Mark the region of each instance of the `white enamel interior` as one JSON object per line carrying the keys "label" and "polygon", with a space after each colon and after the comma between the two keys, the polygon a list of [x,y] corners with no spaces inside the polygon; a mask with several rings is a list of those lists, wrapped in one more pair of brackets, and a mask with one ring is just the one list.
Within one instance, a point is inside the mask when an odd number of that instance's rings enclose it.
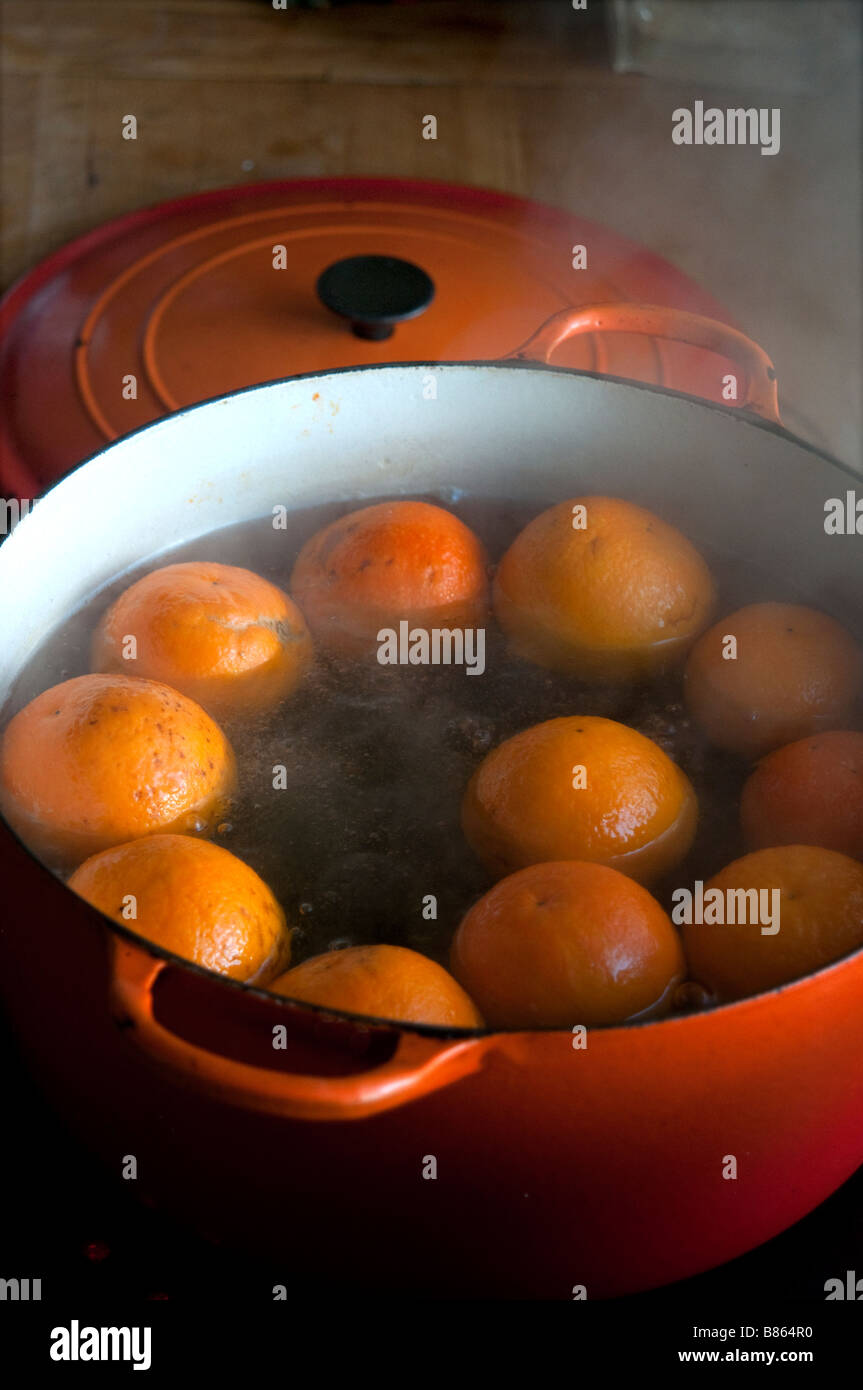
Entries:
{"label": "white enamel interior", "polygon": [[17,672],[54,627],[105,582],[144,558],[219,527],[268,514],[277,503],[292,508],[337,499],[421,492],[452,496],[454,490],[542,502],[596,492],[620,495],[654,508],[693,538],[754,559],[767,569],[789,576],[818,603],[855,625],[854,604],[860,602],[861,539],[853,536],[824,536],[824,501],[855,486],[853,475],[784,435],[694,400],[617,381],[542,368],[478,364],[366,368],[272,383],[188,409],[116,442],[50,490],[0,548],[0,704]]}

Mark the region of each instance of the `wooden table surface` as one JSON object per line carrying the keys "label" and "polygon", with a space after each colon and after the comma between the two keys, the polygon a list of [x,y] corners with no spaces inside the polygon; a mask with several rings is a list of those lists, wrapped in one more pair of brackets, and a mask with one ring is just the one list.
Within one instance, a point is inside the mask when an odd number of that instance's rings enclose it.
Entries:
{"label": "wooden table surface", "polygon": [[[342,6],[331,10],[275,9],[261,0],[2,0],[2,190],[6,209],[0,239],[0,271],[4,287],[62,243],[113,216],[192,191],[274,178],[357,174],[436,178],[484,185],[566,206],[642,242],[706,286],[775,358],[789,425],[858,467],[861,462],[861,170],[858,6],[851,0],[828,0],[847,33],[829,82],[802,93],[751,94],[610,71],[602,26],[559,0]],[[699,98],[720,105],[782,105],[782,152],[766,159],[753,148],[682,149],[670,141],[671,110]],[[422,118],[432,113],[438,120],[438,140],[422,139]],[[138,140],[122,139],[122,117],[137,116]]]}

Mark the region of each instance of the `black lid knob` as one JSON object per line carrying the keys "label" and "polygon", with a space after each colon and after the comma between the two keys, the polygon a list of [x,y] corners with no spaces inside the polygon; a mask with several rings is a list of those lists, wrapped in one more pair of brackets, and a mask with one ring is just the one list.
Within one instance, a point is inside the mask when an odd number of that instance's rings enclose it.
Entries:
{"label": "black lid knob", "polygon": [[417,316],[427,308],[434,296],[434,282],[419,266],[395,257],[376,255],[348,257],[332,264],[319,277],[316,288],[319,297],[325,306],[350,322],[351,329],[358,337],[382,341],[392,335],[395,324]]}

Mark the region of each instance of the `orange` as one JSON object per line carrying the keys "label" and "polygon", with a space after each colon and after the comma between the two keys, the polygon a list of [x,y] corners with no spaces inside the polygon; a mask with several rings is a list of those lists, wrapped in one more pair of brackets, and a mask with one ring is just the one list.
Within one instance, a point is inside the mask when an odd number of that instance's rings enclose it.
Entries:
{"label": "orange", "polygon": [[200,706],[163,684],[136,678],[95,674],[73,678],[40,694],[11,719],[0,746],[0,809],[24,843],[55,866],[73,866],[91,854],[136,837],[161,832],[209,833],[224,815],[236,781],[234,753],[220,728]]}
{"label": "orange", "polygon": [[746,843],[753,848],[790,844],[818,845],[863,860],[863,732],[833,731],[795,742],[765,756],[744,784],[741,800],[741,820]]}
{"label": "orange", "polygon": [[182,835],[154,835],[110,848],[86,860],[69,879],[69,887],[99,910],[147,940],[183,958],[235,979],[260,982],[289,962],[290,942],[283,911],[268,887],[247,864],[223,848],[209,842]]}
{"label": "orange", "polygon": [[618,679],[656,673],[676,664],[710,618],[715,599],[712,577],[702,557],[682,534],[649,511],[620,499],[588,496],[561,502],[535,517],[516,538],[498,566],[494,583],[494,611],[515,652],[533,663],[592,679]]}
{"label": "orange", "polygon": [[[820,968],[863,945],[863,865],[849,857],[818,847],[794,845],[759,850],[732,862],[704,885],[706,919],[708,914],[707,893],[716,888],[723,894],[725,924],[708,920],[683,926],[684,945],[692,977],[713,992],[719,1001],[733,1000],[783,985]],[[759,891],[759,917],[757,922],[729,923],[729,890]],[[763,930],[774,903],[773,890],[778,890],[778,931]],[[742,898],[734,905],[734,917],[746,915]]]}
{"label": "orange", "polygon": [[577,859],[608,865],[643,883],[650,883],[671,869],[685,856],[695,835],[697,802],[688,778],[655,742],[627,726],[605,718],[574,716],[551,719],[514,735],[489,753],[471,778],[462,804],[462,825],[468,841],[484,865],[497,877],[542,861]]}
{"label": "orange", "polygon": [[367,655],[375,651],[379,630],[396,629],[403,619],[418,627],[465,628],[484,624],[488,611],[487,557],[480,541],[456,516],[437,506],[418,500],[379,503],[348,514],[315,533],[304,545],[296,561],[290,583],[291,592],[302,609],[316,638],[328,649],[345,655]]}
{"label": "orange", "polygon": [[500,881],[471,908],[455,933],[449,962],[454,975],[477,1002],[490,1027],[525,1029],[618,1024],[635,1017],[657,1016],[670,1008],[673,989],[686,971],[681,944],[668,916],[647,890],[614,869],[588,862],[552,862],[532,865]]}
{"label": "orange", "polygon": [[446,970],[428,957],[404,947],[388,945],[361,945],[324,953],[309,959],[283,974],[268,986],[272,992],[328,1009],[361,1014],[374,1018],[458,1028],[483,1027],[483,1019],[470,998]]}
{"label": "orange", "polygon": [[135,582],[118,597],[101,619],[92,642],[92,670],[149,678],[164,682],[196,700],[217,717],[254,713],[274,707],[297,687],[312,658],[312,644],[304,619],[295,604],[277,587],[247,569],[210,562],[188,562],[161,567]]}
{"label": "orange", "polygon": [[754,759],[775,748],[814,733],[841,727],[849,718],[863,683],[863,652],[848,632],[834,619],[809,607],[772,602],[749,605],[731,614],[705,632],[691,651],[685,674],[685,696],[691,714],[711,743],[721,748]]}

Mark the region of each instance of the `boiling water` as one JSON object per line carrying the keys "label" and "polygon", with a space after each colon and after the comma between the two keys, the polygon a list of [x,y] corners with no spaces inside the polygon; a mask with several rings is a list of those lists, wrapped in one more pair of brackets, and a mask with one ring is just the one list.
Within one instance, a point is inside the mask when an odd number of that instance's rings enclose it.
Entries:
{"label": "boiling water", "polygon": [[[343,666],[320,659],[300,690],[269,716],[223,723],[237,754],[241,786],[229,821],[220,830],[217,841],[249,863],[269,884],[298,928],[293,939],[292,962],[334,947],[375,941],[407,945],[445,962],[451,937],[464,911],[491,884],[460,833],[459,806],[468,778],[488,750],[520,729],[552,717],[580,713],[622,720],[654,738],[685,770],[695,786],[701,811],[697,838],[686,863],[674,870],[674,882],[653,889],[668,908],[671,888],[704,879],[740,853],[737,805],[746,767],[708,747],[682,714],[680,677],[622,687],[590,685],[510,659],[492,622],[488,625],[485,674],[468,676],[463,666],[380,666],[375,659]],[[204,559],[248,567],[286,590],[297,551],[314,531],[363,503],[342,503],[293,512],[285,529],[274,530],[271,517],[227,528],[152,558],[101,590],[55,632],[20,674],[4,713],[8,717],[42,690],[87,671],[90,636],[103,611],[130,582],[162,564]],[[536,510],[504,500],[464,499],[449,507],[478,533],[494,563]],[[705,552],[720,589],[720,613],[745,603],[773,599],[804,601],[806,597],[758,571]],[[274,767],[287,769],[287,789],[274,790]],[[428,898],[436,899],[436,917],[429,917]]]}

